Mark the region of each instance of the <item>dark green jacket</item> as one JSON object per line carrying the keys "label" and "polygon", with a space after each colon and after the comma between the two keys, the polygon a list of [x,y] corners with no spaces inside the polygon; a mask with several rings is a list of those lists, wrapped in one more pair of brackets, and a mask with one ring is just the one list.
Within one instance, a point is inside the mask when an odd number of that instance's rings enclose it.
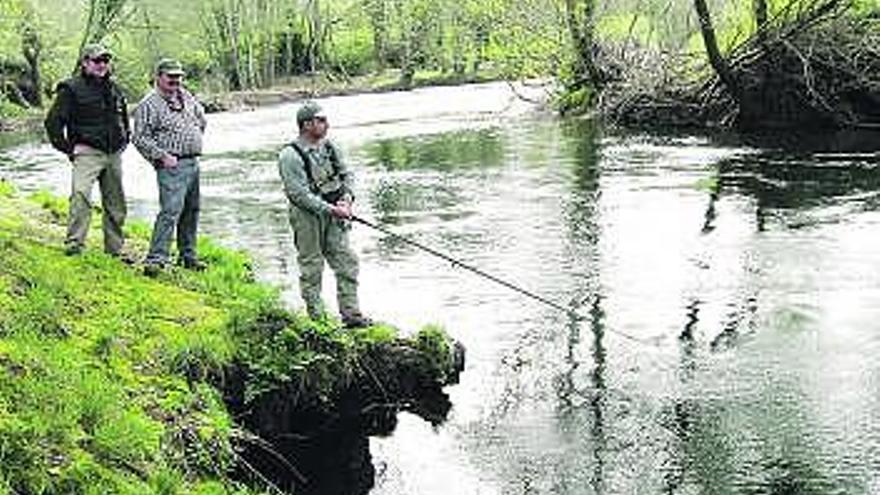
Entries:
{"label": "dark green jacket", "polygon": [[118,85],[108,78],[98,78],[85,76],[80,74],[58,84],[56,98],[44,122],[47,133],[53,147],[66,154],[71,154],[75,144],[84,144],[108,153],[120,152],[129,143],[130,133],[126,100]]}

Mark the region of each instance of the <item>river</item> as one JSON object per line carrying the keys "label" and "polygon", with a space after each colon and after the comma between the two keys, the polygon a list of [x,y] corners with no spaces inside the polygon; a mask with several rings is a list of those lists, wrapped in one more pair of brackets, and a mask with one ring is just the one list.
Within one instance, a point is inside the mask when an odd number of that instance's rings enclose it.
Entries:
{"label": "river", "polygon": [[[356,213],[413,240],[449,254],[583,315],[582,321],[361,225],[354,226],[352,243],[361,258],[362,307],[372,316],[412,332],[426,323],[439,323],[468,347],[468,365],[460,384],[449,389],[454,408],[447,422],[436,428],[406,413],[391,437],[370,440],[378,475],[374,495],[677,494],[880,494],[880,161],[876,154],[747,145],[740,140],[607,132],[584,120],[566,121],[512,94],[504,83],[322,99],[333,135],[358,173]],[[293,137],[295,104],[210,116],[203,169],[203,232],[255,255],[261,279],[281,287],[286,302],[298,307],[295,257],[275,162],[278,147]],[[25,190],[45,188],[66,196],[70,171],[61,157],[42,142],[34,141],[0,150],[0,174]],[[151,220],[157,209],[154,172],[130,149],[123,159],[131,217]],[[327,276],[326,299],[333,305],[333,283]]]}

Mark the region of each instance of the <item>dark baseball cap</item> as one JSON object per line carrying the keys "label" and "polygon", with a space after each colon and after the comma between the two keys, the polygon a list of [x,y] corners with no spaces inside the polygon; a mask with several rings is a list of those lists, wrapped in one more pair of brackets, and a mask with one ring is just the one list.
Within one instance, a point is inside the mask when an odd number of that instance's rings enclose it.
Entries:
{"label": "dark baseball cap", "polygon": [[182,65],[178,60],[170,58],[163,58],[156,64],[155,71],[156,76],[163,73],[172,76],[183,76],[185,72]]}
{"label": "dark baseball cap", "polygon": [[84,60],[89,59],[108,58],[108,59],[113,57],[112,52],[104,46],[100,44],[96,43],[91,43],[84,46],[81,53],[81,59]]}

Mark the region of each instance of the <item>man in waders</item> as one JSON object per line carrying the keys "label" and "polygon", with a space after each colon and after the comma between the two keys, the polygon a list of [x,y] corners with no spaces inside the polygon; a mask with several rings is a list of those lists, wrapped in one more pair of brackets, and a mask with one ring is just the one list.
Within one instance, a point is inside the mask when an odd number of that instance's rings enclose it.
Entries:
{"label": "man in waders", "polygon": [[156,277],[170,260],[170,245],[176,232],[178,263],[187,269],[199,271],[205,269],[205,265],[197,258],[197,233],[200,205],[200,183],[199,160],[202,151],[203,135],[206,125],[204,109],[191,93],[182,86],[184,71],[182,65],[177,60],[166,58],[157,63],[155,73],[155,88],[142,99],[134,113],[134,130],[133,143],[143,157],[156,168],[159,193],[160,211],[155,220],[149,251],[144,262],[144,275],[151,277]]}
{"label": "man in waders", "polygon": [[101,45],[89,44],[83,48],[80,61],[80,73],[58,84],[56,97],[44,123],[48,136],[53,147],[68,156],[73,168],[67,233],[65,241],[65,255],[79,255],[84,248],[91,218],[91,193],[95,182],[100,183],[104,252],[130,262],[122,251],[124,240],[122,229],[127,214],[122,182],[121,155],[129,141],[129,127],[126,100],[120,88],[111,78],[111,52]]}
{"label": "man in waders", "polygon": [[357,291],[358,261],[349,244],[348,233],[351,227],[353,194],[351,189],[353,179],[336,146],[326,139],[328,128],[327,118],[319,105],[310,101],[302,105],[296,114],[299,136],[280,152],[278,162],[285,193],[290,203],[289,212],[300,273],[300,291],[310,318],[319,319],[325,314],[321,297],[322,276],[325,258],[335,275],[337,284],[337,300],[342,322],[348,328],[371,326],[372,321],[360,312]]}

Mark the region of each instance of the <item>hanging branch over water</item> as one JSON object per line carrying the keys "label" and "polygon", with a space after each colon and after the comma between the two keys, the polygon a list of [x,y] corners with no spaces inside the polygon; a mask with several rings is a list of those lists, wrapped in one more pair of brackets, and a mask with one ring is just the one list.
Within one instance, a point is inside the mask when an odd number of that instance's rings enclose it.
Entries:
{"label": "hanging branch over water", "polygon": [[622,70],[624,78],[603,95],[601,112],[612,121],[634,126],[718,126],[745,129],[788,128],[880,128],[880,38],[880,16],[857,12],[849,0],[793,0],[776,12],[771,13],[765,0],[755,0],[753,7],[755,30],[750,37],[725,54],[719,46],[711,15],[705,0],[693,0],[706,48],[706,59],[712,69],[702,84],[695,84],[681,68],[694,66],[692,61],[667,54],[656,54],[654,65],[646,67],[636,78],[628,77],[633,71]]}

